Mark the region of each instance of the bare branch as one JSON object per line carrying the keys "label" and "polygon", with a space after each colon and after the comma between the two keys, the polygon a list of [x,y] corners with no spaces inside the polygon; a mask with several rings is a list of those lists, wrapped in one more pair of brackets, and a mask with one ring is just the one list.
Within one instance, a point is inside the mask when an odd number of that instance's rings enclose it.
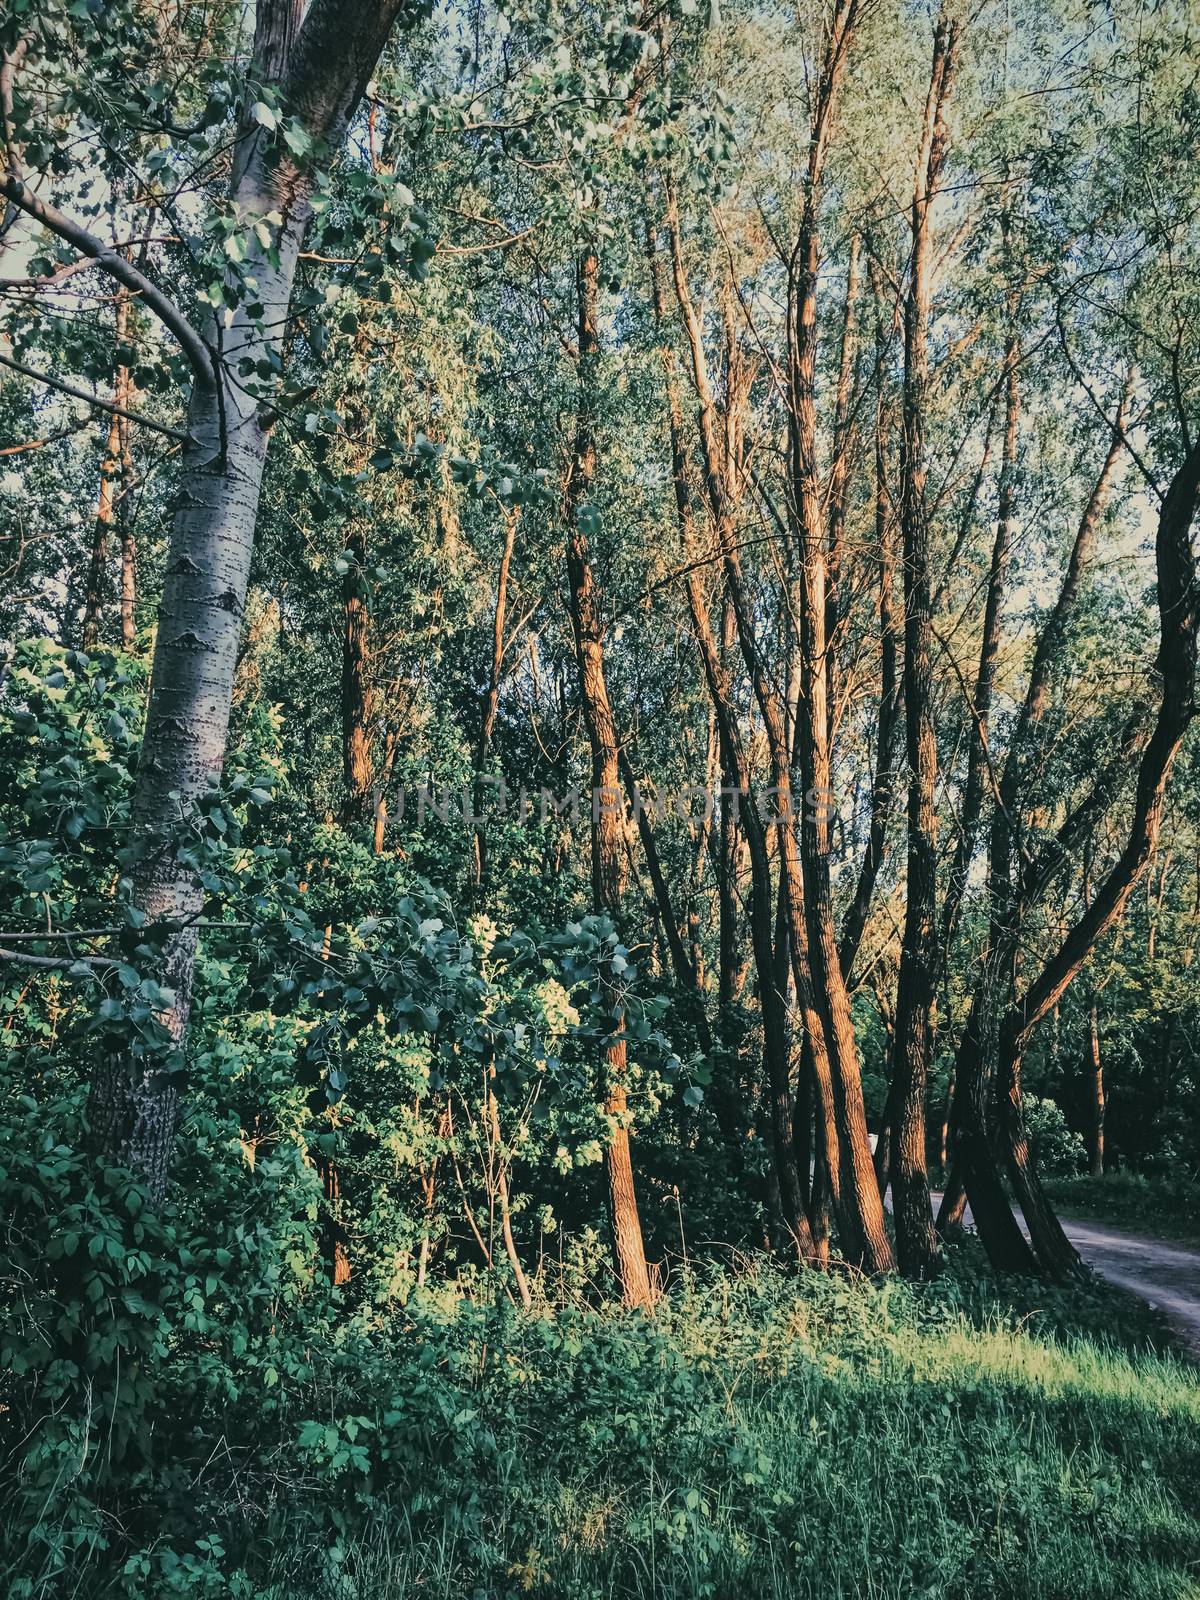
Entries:
{"label": "bare branch", "polygon": [[78,955],[70,957],[44,957],[0,948],[0,962],[25,966],[50,971],[61,971],[79,963],[100,968],[110,968],[119,964],[115,961],[105,957]]}

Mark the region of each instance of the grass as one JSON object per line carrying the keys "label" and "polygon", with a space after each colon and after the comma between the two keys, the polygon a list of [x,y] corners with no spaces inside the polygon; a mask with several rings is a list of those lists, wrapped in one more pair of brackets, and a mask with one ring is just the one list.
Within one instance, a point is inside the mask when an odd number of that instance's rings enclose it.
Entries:
{"label": "grass", "polygon": [[1044,1314],[983,1309],[976,1285],[951,1283],[928,1290],[782,1278],[762,1267],[737,1280],[721,1277],[680,1288],[653,1323],[611,1312],[565,1311],[524,1322],[504,1315],[505,1335],[493,1346],[473,1310],[447,1308],[459,1336],[470,1327],[459,1429],[476,1438],[470,1464],[436,1459],[386,1485],[367,1524],[319,1542],[295,1504],[276,1540],[266,1591],[275,1597],[429,1596],[704,1597],[1046,1597],[1200,1596],[1200,1384],[1192,1369],[1144,1350],[1145,1327],[1128,1330],[1129,1348],[1073,1331],[1066,1299]]}
{"label": "grass", "polygon": [[559,1600],[784,1600],[1060,1600],[1195,1600],[1200,1594],[1200,1374],[1162,1348],[1161,1329],[1136,1303],[1100,1286],[1068,1291],[985,1279],[976,1245],[965,1245],[940,1280],[924,1286],[780,1272],[763,1259],[679,1275],[653,1319],[575,1300],[518,1313],[506,1301],[443,1284],[404,1305],[373,1306],[286,1337],[273,1325],[269,1369],[258,1346],[236,1349],[180,1338],[155,1371],[147,1416],[153,1453],[137,1477],[114,1478],[94,1453],[97,1542],[27,1594],[212,1596],[230,1600]]}
{"label": "grass", "polygon": [[1109,1221],[1132,1230],[1200,1245],[1200,1183],[1190,1178],[1150,1178],[1127,1172],[1118,1172],[1099,1177],[1050,1178],[1045,1185],[1055,1205],[1070,1214]]}

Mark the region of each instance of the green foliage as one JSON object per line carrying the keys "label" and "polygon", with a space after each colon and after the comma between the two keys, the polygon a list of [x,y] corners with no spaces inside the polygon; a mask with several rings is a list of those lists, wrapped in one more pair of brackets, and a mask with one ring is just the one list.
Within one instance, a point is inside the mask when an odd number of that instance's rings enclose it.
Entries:
{"label": "green foliage", "polygon": [[1024,1099],[1027,1133],[1038,1170],[1048,1176],[1069,1175],[1080,1171],[1085,1159],[1084,1143],[1081,1135],[1071,1130],[1061,1109],[1053,1100],[1028,1094]]}
{"label": "green foliage", "polygon": [[[90,401],[6,375],[0,398],[0,794],[0,1568],[11,1595],[460,1595],[1186,1596],[1200,1571],[1198,1389],[1147,1314],[1103,1289],[993,1282],[965,1247],[924,1287],[782,1271],[745,872],[736,833],[663,814],[653,828],[672,911],[651,900],[634,829],[620,914],[594,916],[588,815],[514,818],[495,792],[587,790],[593,772],[571,620],[563,611],[564,484],[582,417],[594,436],[595,473],[575,524],[589,541],[618,740],[637,781],[660,795],[728,780],[680,579],[694,574],[718,638],[725,620],[717,522],[671,269],[691,286],[748,599],[768,679],[796,691],[795,443],[786,391],[822,18],[816,10],[684,0],[660,9],[518,0],[466,8],[405,4],[341,152],[324,149],[252,55],[253,6],[12,0],[0,22],[13,93],[4,110],[5,166],[122,251],[218,345],[236,311],[261,335],[258,270],[274,260],[282,214],[231,205],[225,180],[251,140],[283,193],[298,168],[316,184],[293,295],[263,345],[239,343],[231,370],[271,439],[223,775],[151,840],[131,814],[154,633],[181,460],[188,367],[140,295],[117,344],[111,281],[48,229],[5,215],[7,298],[13,356],[103,399],[125,368],[136,415],[117,481],[102,464],[108,417]],[[1197,377],[1195,28],[1178,0],[1141,12],[1064,1],[972,11],[949,111],[950,166],[935,208],[930,380],[916,420],[900,404],[907,214],[931,44],[923,7],[860,6],[819,207],[818,467],[848,444],[845,521],[828,597],[837,820],[830,860],[839,926],[865,854],[881,703],[878,498],[901,499],[901,422],[919,421],[929,460],[939,827],[953,852],[964,793],[983,590],[1001,501],[997,399],[1010,334],[1020,341],[1013,540],[986,751],[990,810],[1033,636],[1049,614],[1128,364],[1137,364],[1126,448],[1032,736],[1010,867],[1051,843],[1156,685],[1144,477],[1165,484],[1178,463]],[[1196,947],[1200,756],[1185,745],[1154,869],[1028,1050],[1025,1110],[1038,1165],[1065,1204],[1158,1231],[1200,1232],[1194,1170],[1200,1120]],[[99,1060],[169,1083],[183,1093],[167,1203],[93,1156],[86,1086]],[[886,1107],[903,880],[903,757],[894,751],[891,830],[854,978],[853,1014],[871,1123]],[[1122,850],[1127,780],[1081,850],[1063,851],[1021,934],[1020,989]],[[604,1155],[629,1129],[643,1232],[667,1290],[653,1319],[620,1311],[609,1261]],[[187,1037],[172,1032],[164,959],[180,928],[141,909],[136,887],[149,850],[168,852],[203,888]],[[976,857],[939,1004],[939,1104],[1000,894]],[[101,640],[120,638],[115,533],[136,540],[138,648],[78,651],[84,585],[98,569]],[[1116,1175],[1080,1179],[1095,1007]],[[755,785],[772,770],[734,630],[721,650]],[[487,796],[478,884],[471,823],[410,802],[420,785]],[[354,718],[388,819],[377,844],[342,746]],[[579,360],[578,262],[598,257],[600,354]],[[862,248],[845,417],[834,417],[852,237]],[[684,461],[673,453],[663,355],[675,358]],[[686,940],[698,986],[673,975],[666,921]],[[361,682],[349,683],[349,617],[365,608]],[[97,529],[101,474],[119,491],[113,529]],[[607,1062],[618,1038],[629,1048],[618,1112]],[[497,627],[500,555],[514,526],[504,626]]]}
{"label": "green foliage", "polygon": [[[240,1161],[231,1121],[202,1110],[187,1128],[209,1181],[205,1199],[147,1221],[133,1189],[118,1181],[96,1192],[70,1145],[79,1130],[77,1105],[9,1112],[5,1146],[31,1152],[3,1170],[5,1206],[28,1219],[3,1340],[9,1379],[4,1448],[24,1447],[2,1509],[9,1592],[339,1596],[365,1585],[377,1591],[680,1594],[857,1592],[865,1539],[880,1589],[933,1596],[1061,1594],[1069,1573],[1096,1596],[1173,1594],[1199,1555],[1200,1392],[1189,1370],[1138,1350],[1146,1335],[1132,1322],[1127,1354],[1109,1343],[1127,1315],[1111,1294],[1053,1301],[1014,1284],[1004,1311],[967,1256],[939,1283],[918,1289],[769,1271],[682,1273],[654,1319],[632,1318],[540,1281],[536,1315],[520,1317],[501,1296],[432,1287],[389,1309],[342,1316],[313,1276],[312,1183],[299,1163]],[[94,1299],[86,1340],[75,1326],[46,1329]],[[899,1482],[912,1515],[890,1516]],[[42,1250],[44,1219],[64,1247]]]}
{"label": "green foliage", "polygon": [[1200,1244],[1200,1195],[1194,1178],[1187,1174],[1164,1177],[1152,1177],[1132,1172],[1108,1172],[1102,1177],[1055,1178],[1047,1187],[1053,1202],[1067,1214],[1097,1218],[1139,1231]]}

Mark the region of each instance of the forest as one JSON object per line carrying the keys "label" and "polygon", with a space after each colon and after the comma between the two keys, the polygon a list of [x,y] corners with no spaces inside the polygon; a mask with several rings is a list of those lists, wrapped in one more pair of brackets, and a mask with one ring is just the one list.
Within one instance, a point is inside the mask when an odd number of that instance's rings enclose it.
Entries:
{"label": "forest", "polygon": [[1200,1594],[1200,753],[1195,739],[1200,475],[1200,12],[1185,0],[3,0],[0,39],[0,1561],[6,1595],[356,1600],[358,1596],[1181,1600]]}

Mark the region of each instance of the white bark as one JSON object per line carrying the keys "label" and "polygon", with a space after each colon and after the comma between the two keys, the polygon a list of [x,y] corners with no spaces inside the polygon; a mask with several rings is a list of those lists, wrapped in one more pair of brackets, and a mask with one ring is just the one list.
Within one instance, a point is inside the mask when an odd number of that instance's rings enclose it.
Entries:
{"label": "white bark", "polygon": [[[262,311],[256,322],[241,304],[228,326],[210,329],[210,343],[221,351],[214,382],[195,381],[188,416],[188,442],[166,566],[142,756],[132,803],[134,834],[143,848],[135,879],[138,904],[152,919],[193,924],[202,905],[202,887],[174,858],[167,842],[181,811],[203,794],[224,763],[236,662],[270,425],[259,399],[249,396],[237,375],[238,361],[249,355],[257,362],[279,345],[286,324],[300,243],[308,220],[313,173],[271,150],[263,130],[247,126],[233,166],[230,197],[251,221],[277,214],[281,221],[272,225],[274,255],[255,240],[242,270]],[[399,9],[399,1],[316,0],[292,48],[282,89],[283,115],[298,118],[316,145],[330,150],[340,144]],[[131,1165],[157,1198],[163,1193],[175,1108],[175,1091],[140,1064],[111,1060],[96,1065],[90,1111],[102,1158]],[[174,1006],[161,1018],[179,1045],[185,1039],[194,969],[195,930],[186,927],[172,936],[160,980],[175,991]],[[296,17],[293,3],[261,6],[255,46],[260,63],[283,66]]]}

